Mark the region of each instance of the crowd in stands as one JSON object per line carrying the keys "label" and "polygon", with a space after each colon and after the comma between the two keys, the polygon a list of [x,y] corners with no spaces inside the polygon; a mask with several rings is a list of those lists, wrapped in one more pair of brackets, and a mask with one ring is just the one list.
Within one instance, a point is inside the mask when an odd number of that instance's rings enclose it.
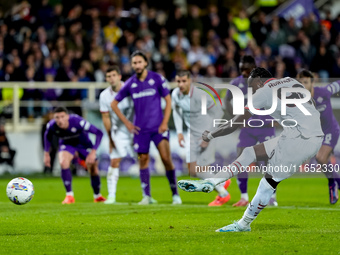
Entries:
{"label": "crowd in stands", "polygon": [[[232,78],[239,75],[238,64],[240,57],[245,54],[251,54],[256,58],[257,65],[269,69],[275,77],[294,76],[300,68],[307,68],[318,74],[321,78],[340,77],[340,16],[332,18],[329,11],[324,13],[322,20],[313,14],[305,17],[299,23],[293,18],[286,20],[277,17],[269,18],[261,10],[250,18],[244,9],[227,9],[212,4],[200,9],[197,5],[188,5],[186,9],[177,6],[164,10],[150,6],[145,2],[135,1],[135,6],[109,6],[104,9],[85,5],[80,1],[72,1],[73,5],[66,5],[62,2],[44,0],[40,1],[19,1],[6,11],[0,9],[0,81],[62,81],[83,82],[92,81],[101,82],[105,81],[105,71],[109,65],[116,64],[120,66],[124,81],[132,74],[129,55],[136,50],[142,50],[150,59],[149,68],[160,73],[170,81],[174,79],[177,69],[190,69],[195,80],[200,77],[221,78]],[[32,89],[24,89],[21,100],[82,100],[86,95],[86,91],[47,88],[42,90]],[[45,112],[32,108],[23,114],[29,116],[40,116]],[[12,95],[8,90],[2,89],[2,100],[10,100]]]}

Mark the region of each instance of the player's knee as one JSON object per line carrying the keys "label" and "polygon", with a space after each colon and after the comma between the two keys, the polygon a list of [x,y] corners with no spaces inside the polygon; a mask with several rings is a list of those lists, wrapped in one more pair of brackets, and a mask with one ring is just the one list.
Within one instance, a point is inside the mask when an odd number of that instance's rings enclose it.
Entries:
{"label": "player's knee", "polygon": [[317,153],[316,158],[317,162],[320,164],[327,164],[328,162],[328,157],[326,155],[318,154]]}
{"label": "player's knee", "polygon": [[116,168],[118,168],[121,160],[120,158],[114,158],[116,159],[112,159],[111,162],[111,167]]}
{"label": "player's knee", "polygon": [[70,168],[70,161],[66,159],[62,159],[59,161],[61,168],[62,169],[66,169]]}
{"label": "player's knee", "polygon": [[140,154],[139,157],[139,162],[141,167],[144,168],[146,165],[146,168],[149,162],[149,155],[147,154]]}

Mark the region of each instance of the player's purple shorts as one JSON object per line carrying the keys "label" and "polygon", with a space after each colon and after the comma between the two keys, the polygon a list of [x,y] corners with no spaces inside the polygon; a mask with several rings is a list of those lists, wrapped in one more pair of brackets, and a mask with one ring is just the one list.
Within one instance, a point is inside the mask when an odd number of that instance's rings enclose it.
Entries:
{"label": "player's purple shorts", "polygon": [[275,128],[271,127],[265,127],[261,128],[242,128],[239,135],[239,142],[237,145],[238,148],[243,148],[253,146],[257,144],[257,142],[262,143],[275,137]]}
{"label": "player's purple shorts", "polygon": [[134,135],[134,148],[137,153],[140,153],[145,154],[149,153],[150,141],[151,143],[152,140],[156,147],[157,147],[160,142],[164,139],[169,140],[169,131],[167,131],[162,134],[160,134],[157,132],[151,132],[139,133],[138,135]]}
{"label": "player's purple shorts", "polygon": [[324,135],[324,139],[322,145],[326,145],[332,147],[334,149],[338,141],[339,137],[339,133],[340,133],[339,129],[331,129],[333,130],[329,130],[323,131],[325,136]]}
{"label": "player's purple shorts", "polygon": [[84,160],[86,159],[87,155],[91,152],[92,148],[92,145],[87,146],[79,145],[75,145],[65,144],[61,143],[59,146],[59,151],[66,151],[72,154],[73,155],[75,155],[75,152],[78,152],[79,157]]}

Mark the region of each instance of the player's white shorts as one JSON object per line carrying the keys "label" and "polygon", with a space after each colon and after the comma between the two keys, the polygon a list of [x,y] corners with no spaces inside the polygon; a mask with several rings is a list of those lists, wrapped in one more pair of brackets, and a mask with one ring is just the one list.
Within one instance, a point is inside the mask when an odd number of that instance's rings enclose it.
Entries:
{"label": "player's white shorts", "polygon": [[207,166],[215,162],[215,147],[214,140],[210,141],[208,147],[204,148],[201,147],[202,138],[198,136],[190,135],[188,135],[190,142],[190,146],[186,146],[186,162],[188,163],[195,162],[200,166]]}
{"label": "player's white shorts", "polygon": [[110,154],[110,157],[111,159],[120,158],[126,157],[128,155],[132,157],[133,157],[135,156],[135,152],[133,148],[133,140],[132,136],[128,136],[124,133],[117,133],[111,132],[111,135],[115,144],[115,147]]}
{"label": "player's white shorts", "polygon": [[278,182],[283,180],[289,177],[295,173],[299,171],[299,166],[308,159],[316,155],[320,148],[323,140],[323,136],[307,138],[304,138],[297,129],[291,128],[291,129],[283,131],[280,136],[264,142],[265,149],[267,154],[269,158],[267,168],[267,172],[272,176],[274,180]]}

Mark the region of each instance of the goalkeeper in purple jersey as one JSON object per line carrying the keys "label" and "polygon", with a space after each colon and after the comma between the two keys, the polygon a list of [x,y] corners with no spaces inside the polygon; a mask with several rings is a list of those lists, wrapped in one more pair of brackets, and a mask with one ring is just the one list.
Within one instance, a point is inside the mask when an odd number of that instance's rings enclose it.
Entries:
{"label": "goalkeeper in purple jersey", "polygon": [[310,71],[306,70],[302,70],[298,73],[297,77],[302,84],[310,91],[316,105],[316,109],[320,112],[320,116],[322,129],[325,135],[322,145],[316,156],[317,162],[322,165],[323,169],[322,169],[328,179],[330,202],[331,204],[335,204],[338,200],[338,190],[340,186],[340,175],[332,169],[330,161],[330,157],[338,141],[339,137],[340,130],[339,125],[333,113],[330,99],[333,94],[339,93],[340,89],[340,81],[336,81],[324,87],[314,87],[314,76]]}
{"label": "goalkeeper in purple jersey", "polygon": [[[182,202],[177,191],[176,176],[174,166],[172,162],[169,143],[169,136],[168,123],[171,112],[171,99],[165,78],[154,72],[147,70],[148,61],[146,56],[141,51],[135,51],[131,56],[131,63],[135,74],[128,79],[125,84],[118,93],[111,105],[114,112],[126,126],[131,133],[134,133],[134,148],[139,157],[140,173],[141,184],[143,192],[143,199],[138,203],[143,205],[157,202],[151,197],[149,163],[149,147],[152,140],[158,150],[166,171],[166,175],[168,179],[172,193],[173,204],[181,204]],[[118,103],[130,95],[134,104],[135,118],[132,124],[122,113],[118,107]],[[166,104],[164,115],[161,106],[161,98],[165,98]]]}
{"label": "goalkeeper in purple jersey", "polygon": [[[70,204],[75,202],[74,195],[72,188],[72,177],[70,169],[70,164],[74,157],[75,153],[78,153],[79,157],[85,160],[86,164],[91,176],[91,183],[94,194],[94,202],[103,202],[106,200],[100,193],[100,180],[98,166],[96,158],[96,151],[101,141],[103,135],[102,131],[97,128],[78,115],[74,114],[68,114],[68,110],[63,107],[59,107],[54,110],[53,119],[47,124],[44,136],[44,165],[51,168],[49,151],[51,146],[51,139],[53,134],[59,137],[59,160],[61,167],[61,175],[66,191],[66,196],[62,204]],[[94,145],[92,143],[89,137],[88,133],[96,134],[96,140]]]}

